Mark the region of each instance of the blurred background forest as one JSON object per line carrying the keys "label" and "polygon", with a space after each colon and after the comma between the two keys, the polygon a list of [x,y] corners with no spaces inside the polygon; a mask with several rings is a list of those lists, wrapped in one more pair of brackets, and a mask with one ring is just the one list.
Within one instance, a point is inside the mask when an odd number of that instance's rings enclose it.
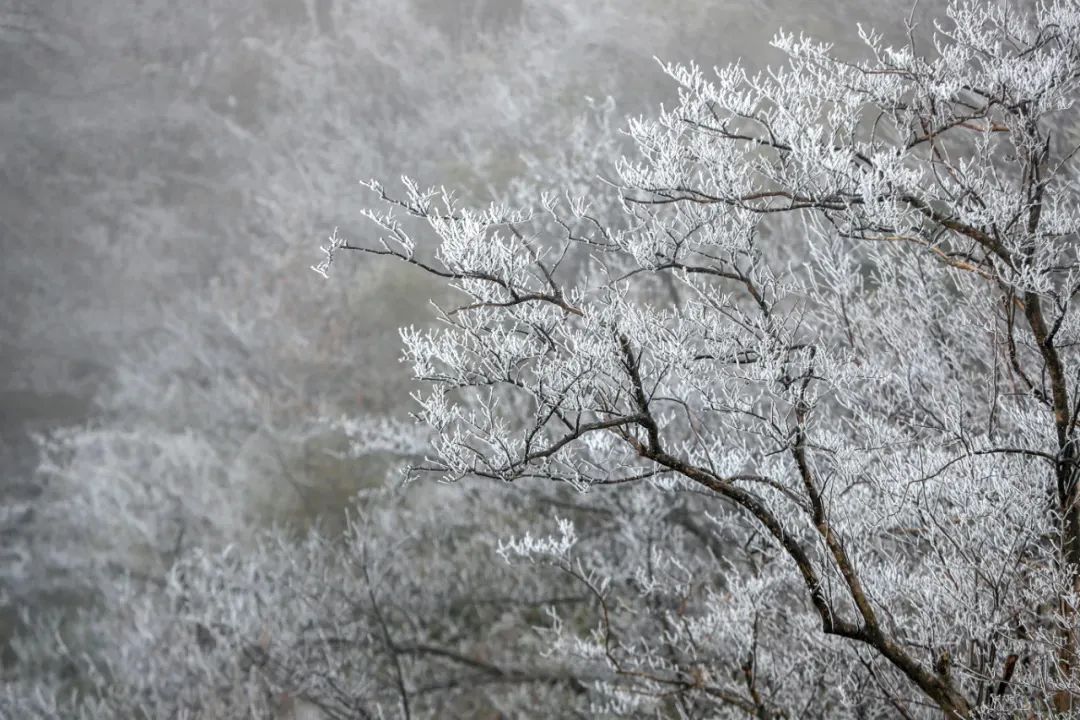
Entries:
{"label": "blurred background forest", "polygon": [[[900,35],[907,9],[888,2],[768,0],[599,0],[194,0],[180,4],[163,0],[0,0],[0,466],[0,642],[7,665],[15,661],[8,644],[23,609],[44,601],[66,603],[95,569],[117,563],[115,547],[124,546],[126,569],[154,574],[191,544],[237,542],[270,523],[339,523],[348,497],[365,487],[394,485],[394,459],[408,443],[409,377],[399,358],[399,326],[429,321],[428,299],[447,292],[397,265],[343,262],[329,284],[307,268],[319,259],[318,243],[337,226],[347,235],[361,230],[359,179],[413,176],[426,185],[448,185],[473,202],[499,195],[518,177],[558,186],[575,173],[603,171],[603,157],[581,164],[560,154],[572,133],[595,133],[616,148],[621,117],[648,111],[674,94],[653,58],[721,65],[740,59],[759,66],[775,61],[767,42],[779,27],[854,45],[857,21]],[[351,449],[349,435],[360,425],[366,446]]]}

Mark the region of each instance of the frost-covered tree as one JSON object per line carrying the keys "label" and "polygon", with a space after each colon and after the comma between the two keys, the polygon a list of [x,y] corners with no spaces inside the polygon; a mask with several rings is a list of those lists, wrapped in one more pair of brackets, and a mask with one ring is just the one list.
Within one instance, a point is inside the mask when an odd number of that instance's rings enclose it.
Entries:
{"label": "frost-covered tree", "polygon": [[[100,601],[73,624],[30,619],[43,633],[16,648],[20,669],[0,692],[0,713],[23,717],[484,717],[1030,718],[1080,713],[1080,515],[1077,483],[1079,290],[1075,98],[1080,74],[1080,6],[1059,0],[1023,8],[955,1],[931,38],[908,23],[908,43],[894,47],[870,31],[858,56],[782,32],[774,42],[788,62],[767,72],[664,64],[680,88],[679,100],[654,118],[629,120],[627,156],[616,138],[553,128],[546,146],[495,204],[476,209],[453,193],[407,181],[400,194],[372,181],[374,235],[356,226],[333,234],[317,270],[336,273],[347,250],[388,257],[447,282],[435,329],[403,330],[407,359],[425,387],[417,396],[423,429],[404,443],[378,418],[340,423],[360,447],[416,456],[411,476],[432,475],[457,485],[414,484],[405,498],[363,493],[343,539],[269,531],[226,550],[192,543],[190,529],[234,523],[221,467],[232,460],[245,478],[256,477],[282,439],[305,436],[287,423],[246,453],[225,442],[243,421],[270,427],[302,404],[261,335],[292,308],[277,297],[218,318],[212,307],[250,287],[281,290],[239,272],[201,311],[175,321],[176,337],[190,339],[220,321],[240,345],[184,343],[192,366],[163,363],[173,345],[154,346],[125,365],[129,402],[144,388],[168,388],[168,407],[146,409],[156,431],[90,428],[60,439],[50,471],[70,488],[86,478],[108,524],[90,528],[94,541],[132,542],[155,562],[94,550]],[[318,317],[349,334],[352,306],[329,303]],[[175,478],[186,523],[172,522],[170,489],[145,480]],[[170,421],[205,413],[221,421],[200,435]]]}
{"label": "frost-covered tree", "polygon": [[[183,564],[207,587],[220,582],[272,600],[250,622],[276,637],[305,621],[298,578],[278,565],[294,550],[299,568],[343,562],[336,540],[294,548],[289,531],[259,529],[270,521],[317,525],[331,539],[347,497],[366,485],[382,484],[395,457],[424,439],[392,418],[409,403],[396,362],[396,326],[431,293],[414,274],[359,267],[345,291],[330,293],[309,273],[311,228],[336,218],[349,223],[354,165],[375,173],[401,162],[412,172],[451,179],[483,196],[483,185],[555,161],[544,153],[529,165],[504,149],[527,127],[535,150],[564,134],[582,93],[607,89],[585,74],[560,72],[560,63],[586,65],[620,54],[619,43],[594,43],[591,32],[663,12],[605,5],[581,12],[564,0],[523,7],[479,1],[467,12],[448,13],[438,3],[392,2],[204,2],[177,8],[167,2],[113,3],[93,9],[78,3],[19,2],[1,12],[0,112],[8,160],[0,180],[8,261],[0,264],[0,285],[16,302],[2,318],[5,353],[22,350],[0,389],[92,394],[93,402],[39,439],[40,472],[0,486],[0,691],[0,716],[168,716],[180,706],[203,717],[259,716],[274,706],[272,692],[314,694],[289,673],[263,685],[212,698],[201,690],[242,659],[224,639],[210,661],[168,578]],[[483,709],[525,672],[500,674],[474,660],[490,626],[558,595],[499,584],[498,575],[444,564],[439,583],[422,574],[441,556],[426,549],[452,537],[455,547],[475,547],[459,536],[493,517],[512,517],[495,505],[442,497],[461,523],[430,527],[422,509],[374,494],[362,512],[386,514],[383,525],[417,528],[417,538],[395,562],[414,573],[391,585],[374,572],[339,590],[357,597],[405,598],[435,584],[424,611],[384,618],[388,624],[407,621],[413,643],[468,658],[487,681],[436,674],[425,696],[438,699],[472,688],[468,702]],[[223,597],[207,603],[203,625],[221,629],[237,619]],[[367,644],[353,660],[383,678],[390,658]],[[379,682],[348,689],[348,694],[381,708],[386,696]],[[273,580],[262,589],[232,577],[242,568]],[[13,625],[46,631],[7,646]],[[394,305],[391,313],[354,312],[377,301]],[[79,612],[53,617],[44,611],[74,606]],[[426,677],[431,666],[414,663],[407,671]],[[229,637],[256,643],[237,625]],[[431,607],[454,608],[444,623]],[[19,413],[1,396],[5,419]],[[673,36],[675,24],[652,31]],[[500,648],[510,660],[521,647]]]}
{"label": "frost-covered tree", "polygon": [[[610,499],[608,522],[562,518],[555,536],[506,540],[503,555],[558,566],[593,597],[592,617],[553,615],[550,652],[610,676],[593,687],[599,707],[612,714],[785,717],[1025,717],[1080,712],[1080,450],[1079,207],[1074,104],[1080,82],[1080,5],[1054,0],[1030,7],[955,1],[931,39],[894,47],[864,29],[865,55],[848,60],[806,37],[780,33],[774,43],[789,56],[786,66],[752,75],[736,64],[709,73],[694,65],[663,67],[681,87],[679,102],[652,119],[631,119],[628,131],[639,151],[618,165],[616,205],[601,186],[471,209],[446,192],[407,181],[400,195],[370,183],[383,204],[367,213],[382,237],[335,235],[320,271],[346,249],[398,259],[449,281],[465,299],[440,313],[440,329],[403,331],[407,357],[424,386],[418,415],[437,435],[432,454],[412,472],[525,485],[552,481]],[[431,253],[414,225],[418,219],[436,241]]]}

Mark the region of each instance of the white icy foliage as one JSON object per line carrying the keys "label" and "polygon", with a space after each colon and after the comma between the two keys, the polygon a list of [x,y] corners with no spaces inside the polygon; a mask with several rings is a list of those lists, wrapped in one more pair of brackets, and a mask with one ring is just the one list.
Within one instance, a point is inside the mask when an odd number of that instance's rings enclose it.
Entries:
{"label": "white icy foliage", "polygon": [[363,416],[359,417],[343,416],[337,420],[323,419],[320,424],[339,430],[349,439],[351,446],[351,454],[358,457],[366,454],[387,453],[405,457],[422,456],[431,448],[427,430],[414,423],[405,422],[382,416]]}
{"label": "white icy foliage", "polygon": [[436,330],[404,330],[405,359],[422,382],[417,416],[437,433],[429,459],[412,469],[453,481],[476,478],[526,485],[546,480],[587,492],[604,514],[563,520],[556,536],[516,535],[498,546],[505,559],[543,560],[589,592],[595,611],[553,610],[550,654],[609,672],[592,686],[594,712],[614,715],[804,717],[1029,717],[1080,710],[1077,596],[1080,585],[1080,442],[1076,296],[1080,288],[1074,104],[1080,87],[1080,9],[1074,0],[1050,0],[1029,7],[954,1],[930,43],[908,26],[909,44],[896,48],[862,27],[863,58],[848,60],[803,35],[780,32],[773,44],[788,56],[786,65],[752,75],[737,64],[708,73],[697,65],[662,65],[681,88],[676,104],[626,125],[638,152],[617,162],[619,192],[516,192],[516,201],[470,210],[445,190],[424,190],[409,180],[400,199],[374,183],[383,208],[369,212],[384,238],[340,246],[417,265],[465,294],[457,308],[439,308]]}
{"label": "white icy foliage", "polygon": [[[507,617],[542,605],[567,590],[564,583],[548,584],[522,576],[503,564],[465,568],[454,562],[454,552],[493,557],[494,545],[475,530],[482,516],[464,509],[448,516],[444,504],[412,509],[387,492],[363,493],[343,537],[312,532],[293,540],[279,530],[265,533],[246,545],[183,553],[151,593],[138,577],[116,577],[105,607],[84,607],[70,623],[49,617],[28,619],[32,634],[13,643],[23,674],[0,686],[0,717],[97,719],[101,718],[162,717],[210,720],[222,718],[287,719],[438,717],[449,707],[466,716],[481,716],[498,705],[520,708],[538,701],[558,702],[575,676],[561,671],[557,662],[531,662],[543,650],[535,640],[518,637]],[[498,499],[482,503],[484,511],[499,511]]]}
{"label": "white icy foliage", "polygon": [[556,559],[565,559],[576,541],[576,537],[573,525],[569,520],[558,518],[559,535],[537,538],[528,533],[521,537],[499,542],[498,549],[499,555],[508,560],[513,557],[529,559],[535,556],[549,556]]}

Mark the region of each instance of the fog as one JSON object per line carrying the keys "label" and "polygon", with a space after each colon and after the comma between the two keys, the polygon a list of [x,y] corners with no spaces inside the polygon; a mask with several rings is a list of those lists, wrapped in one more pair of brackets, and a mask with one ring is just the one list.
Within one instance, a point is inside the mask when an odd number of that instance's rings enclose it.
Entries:
{"label": "fog", "polygon": [[[625,116],[648,112],[676,94],[654,58],[719,66],[741,59],[760,68],[779,59],[767,43],[780,26],[856,48],[855,23],[871,24],[900,39],[907,10],[889,2],[601,0],[360,0],[126,1],[0,0],[0,298],[0,501],[11,509],[0,542],[0,594],[0,641],[7,643],[18,611],[37,599],[62,595],[70,573],[90,561],[63,547],[76,536],[49,519],[45,504],[98,471],[165,485],[164,495],[202,492],[182,483],[194,472],[213,480],[214,493],[198,499],[228,541],[252,525],[334,517],[357,486],[394,482],[392,461],[377,455],[352,459],[321,451],[341,443],[311,423],[344,414],[406,421],[411,406],[409,371],[399,364],[399,326],[431,322],[430,300],[448,292],[414,273],[364,258],[348,258],[328,282],[309,269],[319,258],[319,244],[336,228],[348,236],[371,231],[360,214],[369,199],[358,180],[413,175],[422,185],[446,185],[471,202],[498,196],[517,178],[536,173],[524,157],[551,158],[583,115],[619,128]],[[40,444],[65,427],[82,439],[49,456]],[[171,543],[176,530],[168,524],[146,544]],[[607,96],[616,102],[606,121],[596,114]],[[178,437],[190,444],[172,458]],[[150,491],[147,508],[163,503]],[[924,2],[915,19],[934,10]]]}

